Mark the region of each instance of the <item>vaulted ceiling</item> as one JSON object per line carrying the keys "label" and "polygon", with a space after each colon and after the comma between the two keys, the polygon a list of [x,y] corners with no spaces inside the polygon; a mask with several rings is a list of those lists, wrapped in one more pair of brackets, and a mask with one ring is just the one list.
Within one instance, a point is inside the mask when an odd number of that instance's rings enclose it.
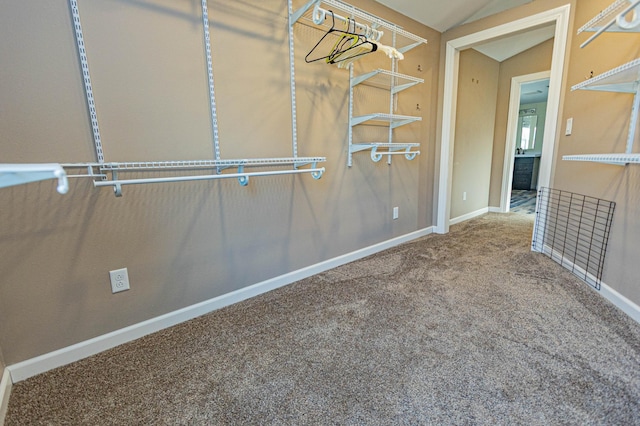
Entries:
{"label": "vaulted ceiling", "polygon": [[423,0],[419,1],[413,0],[375,0],[377,1],[438,31],[443,32],[458,25],[478,19],[515,7],[531,2],[532,0]]}
{"label": "vaulted ceiling", "polygon": [[[432,28],[442,32],[462,24],[470,22],[534,1],[535,0],[424,0],[420,1],[412,0],[375,0]],[[474,47],[474,49],[500,62],[539,44],[553,37],[555,33],[555,25],[548,26],[516,34],[490,41]]]}

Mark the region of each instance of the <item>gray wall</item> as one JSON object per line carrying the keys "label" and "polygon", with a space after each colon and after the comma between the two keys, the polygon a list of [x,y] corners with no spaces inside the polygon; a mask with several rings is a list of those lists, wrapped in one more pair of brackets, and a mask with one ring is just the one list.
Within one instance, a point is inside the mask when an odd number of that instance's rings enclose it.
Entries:
{"label": "gray wall", "polygon": [[[593,163],[562,161],[562,155],[589,153],[624,152],[629,123],[630,110],[633,96],[625,94],[583,91],[570,92],[570,87],[581,82],[593,71],[596,75],[635,59],[640,55],[640,34],[604,34],[582,50],[579,45],[589,37],[589,32],[576,35],[577,29],[611,4],[610,0],[596,0],[588,2],[579,2],[575,0],[539,0],[525,5],[454,29],[443,34],[441,44],[451,40],[565,4],[570,4],[572,9],[559,110],[556,151],[553,163],[552,187],[610,200],[617,203],[604,271],[604,282],[636,304],[640,304],[640,288],[635,264],[640,255],[640,168],[637,164],[623,167]],[[494,148],[494,178],[496,163],[501,167],[505,148],[502,142],[502,154]],[[499,206],[499,190],[495,191],[493,176],[490,205]],[[564,136],[566,118],[574,118],[573,135]],[[640,134],[636,133],[634,149],[637,153]],[[500,128],[496,126],[496,140],[500,140],[498,133]]]}
{"label": "gray wall", "polygon": [[[499,73],[500,63],[472,49],[460,53],[454,155],[451,209],[451,219],[488,207],[491,173],[491,167]],[[462,199],[466,191],[466,200]]]}
{"label": "gray wall", "polygon": [[[440,35],[369,0],[354,3],[429,39],[429,45],[411,51],[400,65],[400,72],[421,76],[427,83],[401,93],[398,114],[421,114],[424,121],[398,130],[398,140],[420,140],[422,153],[413,163],[396,157],[391,165],[371,162],[367,153],[356,154],[353,168],[347,168],[348,73],[322,63],[305,64],[303,58],[323,33],[300,25],[296,26],[299,155],[327,157],[326,174],[317,182],[308,175],[253,178],[248,187],[240,187],[236,180],[126,186],[123,198],[115,198],[109,189],[95,189],[88,179],[72,179],[69,194],[58,195],[51,181],[0,189],[0,268],[0,345],[8,365],[143,321],[262,281],[432,225],[436,95]],[[80,5],[106,161],[203,159],[213,157],[199,3],[163,0],[110,2],[81,0]],[[1,96],[0,141],[3,162],[81,162],[96,161],[67,0],[0,3],[0,90]],[[289,75],[286,0],[270,0],[261,3],[209,1],[222,158],[291,156]],[[132,290],[112,296],[107,271],[127,266]],[[371,57],[358,64],[358,70],[390,65],[385,56]],[[388,95],[375,91],[357,94],[359,104],[381,102]],[[399,206],[400,219],[391,221],[392,207]]]}
{"label": "gray wall", "polygon": [[[637,262],[640,256],[640,165],[634,164],[623,167],[594,163],[562,161],[561,156],[573,154],[625,152],[633,95],[590,91],[570,91],[567,87],[565,107],[560,118],[560,130],[553,187],[617,202],[604,270],[603,281],[635,303],[640,305],[640,281],[638,277]],[[590,34],[579,34],[570,46],[571,64],[568,71],[568,86],[583,82],[592,70],[597,75],[637,58],[640,54],[640,35],[636,33],[626,34],[614,34],[606,33],[581,50],[579,46]],[[586,22],[611,3],[607,0],[596,0],[588,2],[578,2],[576,9],[576,29]],[[573,116],[573,135],[564,136],[565,120]],[[634,153],[640,150],[640,133],[636,131]]]}

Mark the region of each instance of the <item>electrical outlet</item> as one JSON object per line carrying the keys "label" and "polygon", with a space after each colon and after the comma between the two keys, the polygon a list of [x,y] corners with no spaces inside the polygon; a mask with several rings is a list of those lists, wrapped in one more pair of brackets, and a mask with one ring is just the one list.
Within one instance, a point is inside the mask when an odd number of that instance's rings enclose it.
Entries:
{"label": "electrical outlet", "polygon": [[399,207],[394,207],[393,210],[393,220],[398,219],[399,215]]}
{"label": "electrical outlet", "polygon": [[463,192],[463,201],[466,201],[467,199],[467,192]]}
{"label": "electrical outlet", "polygon": [[114,270],[109,272],[110,276],[111,285],[112,293],[115,293],[127,290],[131,289],[130,288],[128,273],[127,268],[121,268],[123,269]]}

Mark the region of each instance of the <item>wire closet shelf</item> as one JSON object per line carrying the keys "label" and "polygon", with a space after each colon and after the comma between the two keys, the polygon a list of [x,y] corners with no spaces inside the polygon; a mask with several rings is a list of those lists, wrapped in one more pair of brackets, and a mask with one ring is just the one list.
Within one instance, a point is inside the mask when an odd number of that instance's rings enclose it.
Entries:
{"label": "wire closet shelf", "polygon": [[[349,125],[347,166],[353,166],[353,153],[369,150],[372,162],[380,161],[386,154],[390,165],[392,156],[401,155],[411,161],[421,152],[415,148],[421,145],[416,142],[399,142],[394,139],[394,129],[421,120],[422,116],[411,116],[396,114],[397,94],[418,84],[424,83],[424,79],[403,74],[398,72],[398,60],[404,57],[405,53],[416,47],[427,43],[426,39],[407,31],[400,26],[339,0],[310,0],[297,9],[293,9],[293,0],[288,0],[289,10],[290,38],[293,39],[293,27],[297,22],[326,32],[325,37],[333,30],[336,22],[346,23],[357,32],[364,35],[367,40],[373,43],[391,59],[391,70],[378,69],[355,76],[353,64],[348,65],[350,82],[349,89]],[[354,87],[360,85],[374,87],[387,90],[390,95],[388,112],[376,111],[354,116]],[[354,142],[354,127],[362,125],[369,126],[388,126],[388,136],[379,141],[380,135],[376,136],[376,141],[362,141]],[[307,62],[316,62],[318,58]]]}
{"label": "wire closet shelf", "polygon": [[[68,0],[73,20],[73,28],[76,40],[76,46],[81,67],[87,106],[89,113],[97,162],[77,163],[25,164],[0,164],[0,187],[10,186],[47,179],[59,179],[58,192],[65,194],[68,190],[68,178],[92,178],[96,187],[112,186],[116,196],[122,196],[122,186],[127,185],[236,178],[242,187],[248,185],[250,177],[303,174],[309,174],[315,179],[320,179],[325,171],[325,167],[318,167],[318,163],[326,161],[322,156],[304,157],[298,156],[294,93],[292,93],[293,111],[292,157],[221,159],[215,92],[207,0],[201,0],[203,33],[207,70],[214,159],[162,161],[110,162],[105,160],[90,70],[77,0]],[[122,173],[143,172],[145,177],[121,179]],[[170,171],[175,173],[186,172],[177,176],[166,176],[162,174]],[[194,175],[193,171],[207,171],[207,174]],[[235,173],[222,171],[234,167]],[[246,170],[259,167],[263,170]],[[292,70],[291,79],[295,78]],[[293,167],[284,169],[287,165]]]}
{"label": "wire closet shelf", "polygon": [[[580,28],[578,29],[577,34],[584,32],[593,32],[595,33],[579,46],[584,48],[604,32],[622,32],[639,31],[640,21],[640,16],[637,15],[637,9],[640,4],[640,0],[617,0],[606,8]],[[630,16],[631,20],[626,19]]]}
{"label": "wire closet shelf", "polygon": [[[291,26],[297,22],[303,22],[308,25],[328,29],[329,25],[327,17],[327,11],[332,13],[328,16],[332,16],[337,20],[343,22],[348,22],[348,20],[355,20],[357,28],[364,31],[373,30],[372,37],[379,40],[386,31],[392,34],[396,37],[396,47],[401,53],[405,53],[415,47],[427,42],[427,40],[407,31],[401,26],[391,22],[339,0],[311,0],[299,8],[294,11],[292,6],[290,24]],[[330,10],[322,7],[322,5],[326,5]],[[288,1],[292,5],[292,0]]]}
{"label": "wire closet shelf", "polygon": [[[640,58],[631,61],[596,76],[592,76],[580,83],[572,86],[571,90],[602,91],[607,92],[632,94],[634,98],[632,103],[625,152],[563,155],[563,160],[570,161],[582,161],[625,166],[629,164],[640,164],[640,154],[633,150],[640,107]],[[602,34],[606,32],[629,33],[636,33],[640,31],[640,0],[617,0],[597,15],[578,30],[578,34],[585,32],[596,32],[581,45],[582,49]]]}

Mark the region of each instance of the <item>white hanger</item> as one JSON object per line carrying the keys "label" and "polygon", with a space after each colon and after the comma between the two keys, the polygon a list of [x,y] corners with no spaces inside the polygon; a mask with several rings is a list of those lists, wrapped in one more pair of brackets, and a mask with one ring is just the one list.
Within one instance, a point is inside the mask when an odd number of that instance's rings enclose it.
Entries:
{"label": "white hanger", "polygon": [[378,42],[372,42],[376,44],[377,44],[377,50],[384,52],[389,58],[393,59],[397,59],[401,60],[404,59],[404,55],[394,47],[388,46]]}

